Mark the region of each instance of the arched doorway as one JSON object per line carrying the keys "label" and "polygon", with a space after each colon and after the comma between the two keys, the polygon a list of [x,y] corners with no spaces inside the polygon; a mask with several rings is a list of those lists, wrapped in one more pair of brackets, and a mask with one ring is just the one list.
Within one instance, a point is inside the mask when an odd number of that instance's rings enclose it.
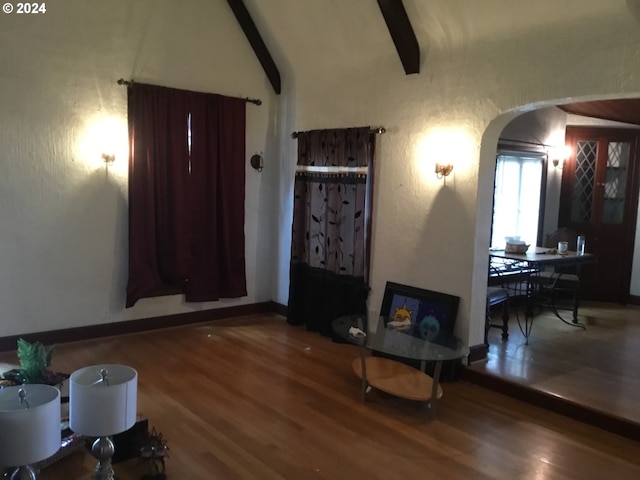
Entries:
{"label": "arched doorway", "polygon": [[[640,313],[637,307],[625,307],[618,304],[599,303],[586,305],[583,313],[587,328],[586,334],[559,329],[549,332],[541,332],[536,344],[525,346],[523,340],[517,336],[517,326],[508,341],[501,342],[499,333],[489,338],[487,370],[498,378],[512,382],[519,382],[542,395],[550,395],[565,399],[585,409],[615,414],[632,422],[640,422],[634,408],[626,410],[636,395],[629,386],[639,360],[622,351],[640,332],[624,330],[629,326],[626,320]],[[533,126],[540,125],[540,111],[544,109],[554,109],[559,117],[568,113],[551,106],[547,106],[515,117],[512,112],[494,120],[483,138],[480,178],[484,201],[491,201],[489,191],[493,191],[493,173],[491,168],[495,166],[496,146],[507,131],[511,137],[515,131],[527,132],[523,117],[529,116]],[[549,170],[548,194],[555,198],[546,203],[547,215],[551,220],[545,222],[545,230],[557,226],[563,172],[550,164]],[[564,143],[564,129],[580,122],[595,126],[614,128],[621,125],[594,119],[578,121],[574,118],[568,118],[562,127],[562,143]],[[487,245],[490,231],[491,218],[484,218],[483,224],[485,228],[478,235],[485,235]],[[548,138],[522,139],[552,145]],[[635,204],[637,208],[637,182],[634,187]],[[639,269],[634,267],[634,277],[640,276]],[[484,215],[489,214],[483,206]],[[545,371],[535,369],[541,366]]]}

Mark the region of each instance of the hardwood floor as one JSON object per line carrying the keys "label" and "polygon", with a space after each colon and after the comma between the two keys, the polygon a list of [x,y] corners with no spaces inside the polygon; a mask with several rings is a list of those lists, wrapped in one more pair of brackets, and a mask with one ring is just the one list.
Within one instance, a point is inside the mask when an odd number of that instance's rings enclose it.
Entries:
{"label": "hardwood floor", "polygon": [[[139,371],[138,411],[169,441],[168,479],[353,479],[366,478],[392,480],[425,478],[478,479],[552,478],[557,479],[597,478],[640,479],[639,443],[507,397],[464,381],[445,384],[436,419],[430,421],[423,403],[396,398],[374,391],[365,403],[360,402],[360,384],[350,365],[357,353],[356,346],[335,343],[303,328],[289,326],[282,317],[274,314],[245,317],[91,341],[57,345],[52,367],[69,372],[84,366],[104,362],[128,364]],[[41,471],[42,480],[62,480],[88,478],[96,462],[85,452],[78,452]],[[134,460],[114,465],[119,480],[137,480],[145,467]],[[15,353],[0,353],[0,362],[15,362]],[[535,330],[532,345],[538,344]]]}
{"label": "hardwood floor", "polygon": [[586,325],[586,330],[564,324],[548,311],[543,312],[535,317],[531,336],[527,346],[514,314],[510,320],[510,335],[508,341],[502,341],[499,330],[490,329],[488,362],[472,366],[473,370],[505,379],[566,400],[640,425],[640,410],[637,404],[640,393],[640,307],[598,303],[586,303],[580,307],[580,321]]}

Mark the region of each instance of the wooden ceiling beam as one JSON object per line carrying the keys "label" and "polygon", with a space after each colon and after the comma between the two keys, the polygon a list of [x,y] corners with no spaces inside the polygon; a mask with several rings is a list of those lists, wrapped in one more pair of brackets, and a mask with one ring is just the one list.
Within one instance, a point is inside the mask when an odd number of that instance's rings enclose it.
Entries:
{"label": "wooden ceiling beam", "polygon": [[281,79],[279,71],[258,30],[243,1],[244,0],[226,0],[231,8],[237,20],[263,68],[276,94],[281,94]]}
{"label": "wooden ceiling beam", "polygon": [[402,0],[377,0],[380,9],[388,28],[405,71],[407,75],[415,73],[419,73],[420,65],[420,47],[405,9]]}

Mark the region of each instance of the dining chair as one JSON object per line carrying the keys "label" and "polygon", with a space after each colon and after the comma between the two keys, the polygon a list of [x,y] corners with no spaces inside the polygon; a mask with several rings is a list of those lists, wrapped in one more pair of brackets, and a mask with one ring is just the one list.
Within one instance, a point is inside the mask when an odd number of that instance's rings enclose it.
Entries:
{"label": "dining chair", "polygon": [[[555,269],[542,271],[533,276],[532,282],[536,290],[536,303],[542,307],[548,306],[557,314],[557,309],[572,311],[572,322],[578,323],[579,294],[580,290],[580,278],[575,270],[571,271],[564,269]],[[565,227],[560,227],[555,231],[547,235],[543,246],[550,249],[556,249],[559,242],[567,242],[569,251],[576,251],[577,237],[576,232],[569,228]],[[570,299],[571,303],[567,307],[560,302],[564,299]]]}
{"label": "dining chair", "polygon": [[[489,264],[489,284],[487,288],[484,341],[485,345],[488,345],[488,333],[490,328],[497,328],[502,330],[502,339],[505,340],[509,337],[508,328],[510,300],[511,299],[510,288],[513,289],[515,284],[510,284],[509,275],[505,275],[505,265],[501,263],[496,263],[490,257]],[[493,314],[495,307],[502,306],[501,323],[494,323]]]}
{"label": "dining chair", "polygon": [[[488,333],[490,327],[498,328],[502,330],[501,338],[505,341],[508,337],[509,305],[509,300],[510,298],[508,289],[500,286],[489,286],[487,289],[486,313],[485,326],[484,343],[488,346]],[[502,305],[502,323],[493,323],[492,312],[497,305]]]}
{"label": "dining chair", "polygon": [[557,248],[559,242],[564,241],[568,242],[569,251],[576,251],[577,239],[577,235],[575,231],[567,227],[561,227],[553,232],[547,235],[543,246],[546,248]]}

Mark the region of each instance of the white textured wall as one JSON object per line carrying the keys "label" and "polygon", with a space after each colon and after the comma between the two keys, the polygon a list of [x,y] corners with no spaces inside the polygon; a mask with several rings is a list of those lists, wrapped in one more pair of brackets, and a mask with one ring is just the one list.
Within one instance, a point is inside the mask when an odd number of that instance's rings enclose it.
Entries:
{"label": "white textured wall", "polygon": [[[183,3],[166,0],[123,0],[103,2],[80,0],[48,2],[46,15],[0,15],[0,223],[0,336],[96,324],[217,307],[270,300],[272,230],[269,224],[277,175],[269,161],[277,156],[273,134],[275,123],[273,91],[225,0],[191,0]],[[239,96],[259,97],[265,102],[260,107],[247,104],[247,156],[264,151],[266,168],[259,174],[247,165],[246,198],[246,244],[248,297],[204,304],[185,304],[180,296],[141,300],[133,309],[123,309],[127,276],[127,168],[126,89],[115,83],[120,77],[167,86]],[[112,149],[119,157],[108,170],[98,157],[103,149]]]}

